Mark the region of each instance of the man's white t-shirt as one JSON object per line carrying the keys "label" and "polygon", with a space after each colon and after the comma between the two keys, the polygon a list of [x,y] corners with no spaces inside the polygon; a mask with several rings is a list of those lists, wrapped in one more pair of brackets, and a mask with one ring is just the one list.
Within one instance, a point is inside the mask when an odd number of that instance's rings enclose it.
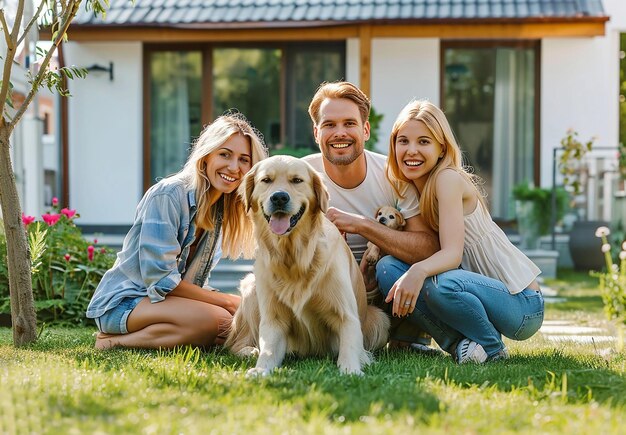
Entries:
{"label": "man's white t-shirt", "polygon": [[[329,205],[343,211],[362,215],[373,219],[378,208],[382,206],[392,206],[401,211],[406,220],[419,214],[419,203],[416,191],[413,186],[409,186],[404,198],[400,198],[396,193],[385,175],[386,156],[366,150],[364,154],[366,158],[367,166],[366,178],[361,184],[354,188],[350,189],[343,188],[334,183],[325,173],[321,153],[310,155],[302,158],[322,175],[324,181],[330,196]],[[347,234],[347,240],[348,244],[359,263],[362,256],[367,247],[367,240],[362,236],[355,234]]]}

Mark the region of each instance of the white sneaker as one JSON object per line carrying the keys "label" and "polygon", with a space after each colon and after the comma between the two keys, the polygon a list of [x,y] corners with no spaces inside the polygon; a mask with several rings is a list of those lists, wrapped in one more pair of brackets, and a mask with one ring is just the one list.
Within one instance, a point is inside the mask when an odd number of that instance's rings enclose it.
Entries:
{"label": "white sneaker", "polygon": [[469,362],[480,363],[484,363],[488,358],[488,356],[481,345],[467,338],[463,338],[457,345],[455,352],[455,359],[457,363],[462,364]]}

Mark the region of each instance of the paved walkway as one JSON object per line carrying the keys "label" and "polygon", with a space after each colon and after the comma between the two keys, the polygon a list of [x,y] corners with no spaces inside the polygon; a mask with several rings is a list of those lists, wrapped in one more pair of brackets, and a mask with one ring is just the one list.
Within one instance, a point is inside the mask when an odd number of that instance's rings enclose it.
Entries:
{"label": "paved walkway", "polygon": [[[571,341],[579,343],[602,343],[613,342],[615,338],[608,329],[598,327],[582,326],[571,320],[545,320],[539,332],[547,339],[551,341]],[[559,298],[556,291],[546,286],[542,286],[542,291],[546,304],[548,304],[565,300],[565,298]]]}
{"label": "paved walkway", "polygon": [[545,320],[539,332],[547,339],[551,341],[573,341],[579,343],[598,343],[613,342],[615,339],[607,329],[596,327],[580,326],[573,321],[565,320]]}

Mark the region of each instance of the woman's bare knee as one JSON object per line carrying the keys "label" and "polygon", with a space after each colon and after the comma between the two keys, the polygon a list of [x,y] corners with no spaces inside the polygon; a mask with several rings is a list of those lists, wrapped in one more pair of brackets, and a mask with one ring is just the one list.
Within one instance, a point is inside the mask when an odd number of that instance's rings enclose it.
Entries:
{"label": "woman's bare knee", "polygon": [[228,329],[233,318],[228,311],[221,307],[189,299],[168,296],[164,301],[153,304],[147,300],[141,301],[128,317],[127,328],[130,333],[142,331],[142,335],[150,338],[149,342],[168,342],[177,345],[186,345],[209,346],[221,341],[219,337],[223,337]]}

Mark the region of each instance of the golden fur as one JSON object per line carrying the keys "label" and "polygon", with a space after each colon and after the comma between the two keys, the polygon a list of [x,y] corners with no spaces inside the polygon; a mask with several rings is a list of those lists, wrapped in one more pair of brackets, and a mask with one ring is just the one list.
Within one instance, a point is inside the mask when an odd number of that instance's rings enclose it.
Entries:
{"label": "golden fur", "polygon": [[259,352],[256,368],[249,370],[249,375],[265,375],[280,365],[286,353],[295,353],[299,355],[338,355],[338,366],[343,373],[361,374],[363,366],[373,361],[370,352],[385,345],[388,337],[389,319],[383,311],[376,307],[367,305],[365,286],[358,264],[337,228],[324,216],[328,202],[328,194],[319,175],[307,162],[286,156],[276,156],[262,161],[247,173],[239,190],[251,214],[258,246],[253,275],[246,277],[241,284],[242,302],[235,315],[226,345],[235,354],[246,356]]}
{"label": "golden fur", "polygon": [[[375,219],[380,223],[392,229],[401,230],[403,229],[406,223],[404,218],[400,211],[390,206],[383,206],[378,208],[375,215]],[[380,258],[380,248],[371,242],[368,242],[364,257],[368,264],[375,265]]]}

